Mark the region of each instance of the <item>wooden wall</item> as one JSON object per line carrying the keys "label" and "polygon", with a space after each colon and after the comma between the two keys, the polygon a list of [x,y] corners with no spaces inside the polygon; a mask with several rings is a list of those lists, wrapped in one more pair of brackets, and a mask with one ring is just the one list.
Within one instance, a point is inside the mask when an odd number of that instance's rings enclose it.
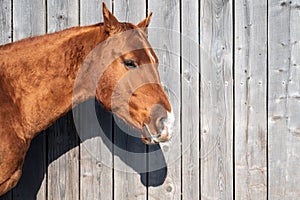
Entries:
{"label": "wooden wall", "polygon": [[[33,140],[25,162],[23,175],[17,187],[1,198],[1,200],[34,199],[42,200],[59,199],[75,200],[80,199],[142,199],[184,199],[188,200],[207,199],[300,199],[300,193],[300,38],[300,0],[287,1],[283,0],[259,1],[204,0],[104,0],[120,21],[140,22],[150,11],[154,13],[149,31],[149,39],[159,57],[161,78],[172,100],[177,120],[174,139],[169,143],[147,147],[138,139],[128,135],[114,121],[114,117],[97,104],[96,109],[105,135],[87,135],[83,138],[77,136],[76,131],[86,131],[92,133],[96,128],[90,124],[90,101],[80,105],[79,127],[75,127],[72,112],[63,117]],[[102,21],[100,0],[0,0],[0,44],[10,43],[24,38],[58,31],[72,26],[92,24]],[[160,168],[151,170],[154,166],[161,166]]]}

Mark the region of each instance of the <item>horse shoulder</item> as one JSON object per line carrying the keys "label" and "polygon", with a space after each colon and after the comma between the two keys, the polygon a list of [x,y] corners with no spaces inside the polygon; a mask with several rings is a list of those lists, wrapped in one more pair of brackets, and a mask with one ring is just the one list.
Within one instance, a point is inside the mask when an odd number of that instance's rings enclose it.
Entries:
{"label": "horse shoulder", "polygon": [[18,129],[15,127],[20,127],[20,121],[19,114],[16,107],[14,106],[12,101],[0,87],[0,106],[1,104],[0,111],[0,185],[14,174],[16,170],[20,169],[23,164],[24,158],[29,145],[29,142],[19,137],[17,133]]}

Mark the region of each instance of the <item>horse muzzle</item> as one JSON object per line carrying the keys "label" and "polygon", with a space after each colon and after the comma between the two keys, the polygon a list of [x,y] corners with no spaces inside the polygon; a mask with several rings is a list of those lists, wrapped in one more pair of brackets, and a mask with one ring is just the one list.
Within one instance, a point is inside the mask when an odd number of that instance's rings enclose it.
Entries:
{"label": "horse muzzle", "polygon": [[146,144],[150,145],[153,144],[157,144],[162,142],[166,142],[170,140],[173,136],[173,129],[175,118],[174,119],[174,115],[175,114],[167,112],[167,117],[162,117],[157,119],[154,124],[147,124],[145,123],[142,130],[142,141]]}

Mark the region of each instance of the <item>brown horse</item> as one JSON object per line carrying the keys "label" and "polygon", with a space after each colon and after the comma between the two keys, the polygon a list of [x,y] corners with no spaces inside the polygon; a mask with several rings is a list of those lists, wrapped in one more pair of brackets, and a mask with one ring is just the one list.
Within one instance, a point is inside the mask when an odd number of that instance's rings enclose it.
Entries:
{"label": "brown horse", "polygon": [[[147,28],[150,22],[151,14],[137,25],[129,23],[119,23],[103,3],[103,11],[104,23],[83,27],[77,27],[51,34],[26,39],[0,47],[0,178],[0,195],[5,193],[16,185],[21,175],[24,158],[31,141],[38,133],[46,128],[77,104],[94,97],[109,110],[129,124],[142,131],[142,141],[149,144],[167,141],[171,136],[171,131],[173,119],[171,113],[171,106],[161,85],[157,68],[158,60],[147,40]],[[89,80],[97,80],[95,87]]]}

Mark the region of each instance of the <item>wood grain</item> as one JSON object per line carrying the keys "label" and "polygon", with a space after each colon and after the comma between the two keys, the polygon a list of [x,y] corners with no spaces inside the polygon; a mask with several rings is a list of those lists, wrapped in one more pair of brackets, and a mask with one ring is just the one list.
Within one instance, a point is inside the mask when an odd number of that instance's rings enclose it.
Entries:
{"label": "wood grain", "polygon": [[2,0],[0,6],[0,46],[1,44],[5,44],[11,42],[12,42],[12,22],[11,24],[12,18],[12,8],[11,1],[9,0]]}
{"label": "wood grain", "polygon": [[[25,162],[23,175],[17,187],[0,200],[33,199],[149,199],[296,199],[300,196],[299,154],[300,150],[299,130],[300,96],[300,45],[299,0],[292,1],[272,0],[267,2],[255,1],[188,0],[184,1],[174,0],[152,1],[128,0],[106,0],[108,7],[113,10],[120,21],[137,23],[143,19],[149,11],[153,11],[149,32],[149,40],[159,58],[159,69],[162,81],[173,102],[176,118],[175,137],[169,143],[148,147],[142,144],[139,138],[130,136],[134,131],[112,123],[112,116],[97,104],[95,105],[99,121],[103,125],[104,134],[99,133],[96,127],[90,123],[90,111],[86,102],[80,108],[81,114],[77,131],[85,130],[89,133],[79,140],[74,126],[72,113],[66,115],[37,137],[33,142]],[[55,32],[72,26],[98,23],[102,19],[101,0],[42,0],[0,0],[0,45],[36,35]],[[234,75],[235,81],[234,94],[232,80]],[[200,42],[200,50],[196,47]]]}
{"label": "wood grain", "polygon": [[235,190],[235,197],[238,199],[266,199],[267,197],[267,113],[267,13],[265,12],[267,8],[267,2],[255,1],[236,1],[235,6],[235,16],[237,20],[235,22],[235,100]]}
{"label": "wood grain", "polygon": [[14,1],[13,4],[13,40],[15,41],[32,36],[45,34],[46,27],[45,14],[45,3],[44,1],[34,0],[22,0],[18,1]]}
{"label": "wood grain", "polygon": [[[181,199],[181,131],[180,116],[181,118],[180,109],[181,104],[180,99],[181,99],[180,84],[180,33],[180,1],[176,0],[166,0],[162,1],[156,0],[152,0],[148,2],[148,10],[153,12],[151,27],[149,30],[149,40],[157,55],[159,60],[159,71],[162,84],[165,85],[165,89],[169,96],[176,119],[174,130],[174,136],[170,142],[162,144],[160,144],[161,151],[166,162],[167,171],[167,175],[163,183],[155,187],[150,187],[148,193],[148,199]],[[152,167],[155,165],[155,156],[151,156],[149,162],[149,166]],[[158,156],[159,152],[155,155]]]}
{"label": "wood grain", "polygon": [[[86,0],[80,2],[80,25],[85,26],[83,25],[88,25],[95,24],[101,22],[103,22],[102,15],[102,5],[101,1],[95,0]],[[106,0],[104,1],[109,9],[111,9],[112,5],[112,0]]]}
{"label": "wood grain", "polygon": [[79,1],[75,0],[67,0],[63,1],[59,0],[48,0],[47,3],[47,19],[48,25],[47,30],[48,28],[48,33],[56,32],[71,27],[80,25],[79,24]]}
{"label": "wood grain", "polygon": [[[96,100],[92,99],[78,106],[75,110],[79,109],[79,113],[80,115],[76,121],[77,125],[77,130],[80,136],[81,143],[80,148],[80,199],[99,199],[108,200],[113,198],[113,176],[112,147],[112,142],[106,143],[108,137],[111,141],[112,130],[111,132],[112,122],[112,115],[98,104],[94,105]],[[97,112],[99,123],[92,118],[95,111]],[[74,110],[74,117],[78,114]],[[102,130],[98,129],[100,124]]]}
{"label": "wood grain", "polygon": [[296,184],[300,181],[299,162],[300,143],[299,139],[299,110],[300,112],[299,95],[300,87],[299,82],[300,78],[299,59],[300,48],[299,43],[300,37],[299,10],[300,0],[286,2],[274,0],[269,3],[269,58],[269,84],[268,107],[269,149],[269,199],[297,199],[300,195],[299,184]]}
{"label": "wood grain", "polygon": [[232,96],[233,92],[232,77],[232,39],[233,35],[232,6],[232,1],[208,0],[201,0],[201,33],[200,31],[201,38],[200,42],[201,46],[201,94],[200,98],[201,104],[201,197],[204,199],[233,199],[233,151],[233,146],[232,142],[233,136],[233,101]]}
{"label": "wood grain", "polygon": [[200,115],[199,110],[199,87],[200,69],[199,54],[200,46],[198,42],[199,40],[199,2],[195,0],[188,0],[181,4],[181,28],[182,33],[181,38],[182,44],[181,53],[182,57],[181,61],[182,65],[181,83],[182,101],[182,112],[181,110],[182,118],[182,171],[182,199],[200,199],[199,162],[199,119]]}
{"label": "wood grain", "polygon": [[146,1],[134,0],[115,0],[114,3],[114,13],[117,17],[119,21],[124,22],[130,22],[136,24],[145,19],[146,15]]}

